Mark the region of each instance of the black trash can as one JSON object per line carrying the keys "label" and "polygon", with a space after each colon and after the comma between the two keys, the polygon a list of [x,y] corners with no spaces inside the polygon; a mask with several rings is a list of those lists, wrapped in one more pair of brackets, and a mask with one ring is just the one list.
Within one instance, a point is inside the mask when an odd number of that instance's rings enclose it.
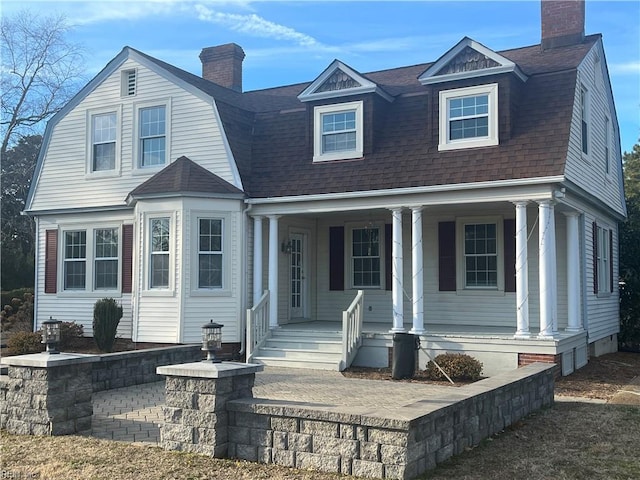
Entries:
{"label": "black trash can", "polygon": [[392,379],[404,379],[413,377],[416,369],[416,352],[419,348],[420,343],[419,336],[406,333],[394,333],[393,336],[392,374]]}

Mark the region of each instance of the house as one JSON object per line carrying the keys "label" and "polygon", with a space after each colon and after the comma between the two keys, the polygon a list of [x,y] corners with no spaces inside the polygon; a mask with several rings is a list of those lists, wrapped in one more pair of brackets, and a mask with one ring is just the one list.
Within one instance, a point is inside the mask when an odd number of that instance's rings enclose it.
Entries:
{"label": "house", "polygon": [[347,364],[387,366],[394,333],[418,334],[424,347],[419,360],[443,351],[466,352],[481,360],[488,375],[538,360],[559,362],[565,375],[586,364],[589,356],[616,350],[618,327],[618,224],[626,216],[618,125],[601,35],[584,35],[584,1],[545,1],[541,3],[542,43],[498,52],[466,36],[434,62],[363,74],[337,59],[309,83],[245,92],[242,88],[243,49],[233,43],[204,49],[200,55],[204,72],[201,78],[127,46],[49,122],[25,211],[37,221],[36,326],[49,317],[81,323],[90,336],[94,301],[114,296],[125,310],[118,334],[138,342],[200,342],[201,325],[211,319],[223,324],[223,342],[238,345],[251,361],[321,368],[344,368]]}

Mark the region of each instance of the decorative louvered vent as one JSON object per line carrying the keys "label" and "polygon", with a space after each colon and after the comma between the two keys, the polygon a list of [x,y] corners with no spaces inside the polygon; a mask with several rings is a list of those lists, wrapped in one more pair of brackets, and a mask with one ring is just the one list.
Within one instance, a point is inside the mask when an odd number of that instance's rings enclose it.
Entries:
{"label": "decorative louvered vent", "polygon": [[122,72],[122,96],[132,96],[136,94],[136,70],[135,69]]}

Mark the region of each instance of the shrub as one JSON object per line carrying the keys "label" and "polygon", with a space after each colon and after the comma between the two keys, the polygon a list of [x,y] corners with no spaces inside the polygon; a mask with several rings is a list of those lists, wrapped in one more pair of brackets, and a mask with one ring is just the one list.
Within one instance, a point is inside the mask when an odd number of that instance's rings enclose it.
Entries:
{"label": "shrub", "polygon": [[42,338],[41,334],[37,332],[16,332],[10,336],[7,342],[8,350],[10,355],[21,355],[42,352],[45,347],[41,342]]}
{"label": "shrub", "polygon": [[433,380],[445,380],[446,378],[434,363],[437,363],[452,379],[463,380],[479,380],[483,364],[471,356],[464,354],[459,354],[447,353],[438,355],[434,360],[427,363],[425,373],[427,377]]}
{"label": "shrub", "polygon": [[84,327],[74,322],[62,322],[60,326],[60,341],[59,348],[60,350],[75,347],[78,338],[82,338],[84,335]]}
{"label": "shrub", "polygon": [[31,332],[33,329],[33,294],[31,289],[20,289],[2,293],[2,304],[3,308],[0,312],[0,327],[3,332],[14,331],[12,332],[22,331]]}
{"label": "shrub", "polygon": [[93,325],[93,332],[94,338],[99,349],[104,352],[111,352],[115,341],[118,324],[123,315],[123,311],[122,307],[118,305],[115,299],[111,298],[104,298],[97,301],[94,306]]}

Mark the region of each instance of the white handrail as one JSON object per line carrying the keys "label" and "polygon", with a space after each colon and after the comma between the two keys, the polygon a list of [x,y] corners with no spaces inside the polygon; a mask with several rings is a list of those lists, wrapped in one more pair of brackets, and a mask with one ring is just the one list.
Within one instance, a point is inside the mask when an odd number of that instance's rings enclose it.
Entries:
{"label": "white handrail", "polygon": [[265,290],[258,303],[251,308],[247,310],[247,334],[246,357],[246,363],[250,363],[255,353],[264,343],[270,337],[271,333],[269,326],[269,290]]}
{"label": "white handrail", "polygon": [[343,311],[342,344],[342,359],[340,365],[340,371],[350,366],[362,342],[363,308],[363,291],[359,290],[355,298],[347,310]]}

